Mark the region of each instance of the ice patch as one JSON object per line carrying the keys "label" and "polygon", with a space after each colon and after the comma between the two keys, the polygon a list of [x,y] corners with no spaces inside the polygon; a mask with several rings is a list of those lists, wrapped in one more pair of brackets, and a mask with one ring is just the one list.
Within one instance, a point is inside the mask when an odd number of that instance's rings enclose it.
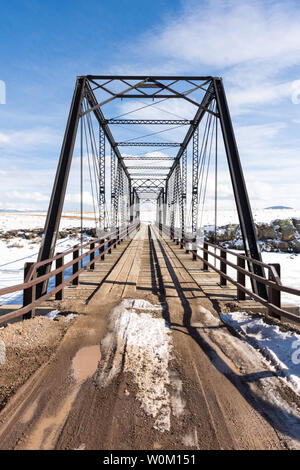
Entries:
{"label": "ice patch", "polygon": [[54,319],[58,316],[60,315],[60,311],[58,310],[54,310],[49,312],[44,316],[50,319]]}
{"label": "ice patch", "polygon": [[242,334],[253,346],[259,350],[286,379],[288,383],[296,393],[300,393],[300,335],[292,332],[286,332],[280,331],[279,327],[274,325],[270,325],[266,323],[261,319],[255,318],[242,311],[225,314],[220,313],[220,317],[224,323],[234,328]]}
{"label": "ice patch", "polygon": [[153,318],[151,313],[141,312],[137,313],[132,306],[138,310],[142,310],[142,304],[146,310],[157,310],[159,306],[153,306],[149,302],[137,300],[130,300],[126,299],[114,310],[109,332],[101,344],[102,359],[100,363],[98,382],[100,386],[105,387],[122,370],[132,375],[133,381],[137,386],[136,398],[140,401],[141,406],[145,413],[155,418],[154,428],[162,432],[170,430],[171,410],[175,416],[181,415],[184,404],[180,397],[182,385],[179,379],[172,376],[169,372],[168,368],[171,357],[172,345],[171,331],[162,318]]}

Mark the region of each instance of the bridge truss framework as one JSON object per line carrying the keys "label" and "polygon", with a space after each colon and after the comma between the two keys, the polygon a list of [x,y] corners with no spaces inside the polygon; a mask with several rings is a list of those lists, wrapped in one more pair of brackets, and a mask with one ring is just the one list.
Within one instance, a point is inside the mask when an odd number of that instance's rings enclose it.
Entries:
{"label": "bridge truss framework", "polygon": [[[92,115],[98,127],[98,143],[93,142],[96,148],[98,189],[99,225],[101,230],[107,229],[106,204],[110,198],[110,225],[117,227],[132,223],[139,218],[141,202],[156,201],[156,215],[159,226],[169,226],[171,238],[177,232],[181,238],[188,237],[195,242],[197,235],[200,185],[199,174],[201,162],[199,158],[203,145],[200,141],[199,127],[204,118],[209,116],[218,122],[221,130],[241,231],[247,256],[260,261],[261,257],[256,236],[252,213],[223,83],[221,78],[208,76],[135,76],[88,75],[77,78],[54,183],[46,221],[43,241],[37,261],[42,261],[53,257],[66,191],[74,148],[79,125],[84,119],[88,128]],[[125,140],[116,140],[110,128],[131,128],[137,126],[173,126],[171,130],[187,128],[183,139],[169,142],[164,139],[157,140],[157,136],[166,130]],[[127,119],[123,115],[107,118],[103,111],[117,99],[131,103],[140,100],[142,105],[136,110],[143,113],[143,118]],[[175,117],[164,119],[157,105],[168,100],[179,102],[193,112],[191,119]],[[121,149],[131,147],[152,149],[147,158],[141,153],[133,155],[123,154]],[[251,288],[261,296],[267,298],[266,287],[253,281]],[[187,229],[187,195],[190,190],[191,196],[191,223]],[[256,263],[248,268],[259,276],[264,276],[263,269]],[[191,182],[188,186],[188,158],[189,148],[191,155]],[[167,156],[161,153],[161,149],[171,149],[173,156]],[[106,166],[110,167],[109,197]],[[155,134],[154,141],[141,139]],[[48,268],[43,266],[38,275],[43,275]],[[147,111],[151,111],[149,117],[145,118]],[[157,114],[157,118],[153,117],[153,109]],[[107,147],[110,151],[107,157]]]}

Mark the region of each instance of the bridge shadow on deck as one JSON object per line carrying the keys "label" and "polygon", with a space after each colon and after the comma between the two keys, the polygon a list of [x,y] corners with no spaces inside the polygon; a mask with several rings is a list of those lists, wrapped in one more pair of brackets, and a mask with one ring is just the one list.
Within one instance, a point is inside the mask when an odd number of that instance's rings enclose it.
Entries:
{"label": "bridge shadow on deck", "polygon": [[[225,325],[197,328],[191,325],[192,309],[178,278],[161,241],[157,237],[157,242],[176,290],[184,311],[182,324],[174,323],[171,322],[170,313],[167,306],[163,311],[163,316],[171,329],[179,331],[180,333],[189,335],[198,345],[207,356],[216,369],[228,379],[236,388],[250,405],[270,423],[273,428],[294,439],[300,440],[300,419],[286,410],[267,401],[256,395],[249,385],[250,383],[259,381],[261,379],[280,375],[268,370],[250,374],[239,375],[235,374],[219,355],[215,349],[211,347],[199,333],[199,329],[220,328],[226,328]],[[153,292],[156,292],[162,304],[167,305],[166,300],[166,293],[161,271],[156,251],[152,237],[150,226],[148,232],[150,246],[150,250]],[[206,294],[203,291],[204,297],[208,298]],[[181,330],[182,327],[186,328],[186,331]],[[158,281],[158,287],[156,281],[156,277]],[[240,337],[238,338],[243,341]]]}

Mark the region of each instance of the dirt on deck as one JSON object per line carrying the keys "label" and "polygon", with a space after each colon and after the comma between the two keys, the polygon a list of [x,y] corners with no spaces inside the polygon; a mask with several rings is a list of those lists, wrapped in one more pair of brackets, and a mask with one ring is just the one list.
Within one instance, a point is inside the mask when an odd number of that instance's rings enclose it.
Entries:
{"label": "dirt on deck", "polygon": [[26,381],[40,366],[48,361],[55,352],[61,340],[64,336],[67,330],[72,324],[73,320],[69,321],[65,317],[61,316],[54,321],[45,317],[38,317],[7,325],[6,327],[0,329],[0,341],[2,354],[0,364],[0,410],[5,406],[8,400]]}

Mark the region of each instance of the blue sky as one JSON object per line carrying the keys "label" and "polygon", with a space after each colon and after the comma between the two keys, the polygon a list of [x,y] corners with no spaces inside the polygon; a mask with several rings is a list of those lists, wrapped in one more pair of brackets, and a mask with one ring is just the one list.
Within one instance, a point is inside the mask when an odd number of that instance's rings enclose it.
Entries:
{"label": "blue sky", "polygon": [[[221,0],[209,1],[179,0],[125,1],[87,0],[83,2],[71,0],[45,2],[17,0],[1,4],[0,49],[0,80],[6,81],[6,104],[0,104],[0,208],[17,208],[46,209],[52,184],[76,75],[103,73],[172,74],[218,75],[223,77],[232,114],[250,196],[255,207],[282,204],[300,208],[299,171],[300,143],[300,65],[300,14],[299,1],[245,1]],[[77,188],[75,184],[69,190],[75,201]]]}

